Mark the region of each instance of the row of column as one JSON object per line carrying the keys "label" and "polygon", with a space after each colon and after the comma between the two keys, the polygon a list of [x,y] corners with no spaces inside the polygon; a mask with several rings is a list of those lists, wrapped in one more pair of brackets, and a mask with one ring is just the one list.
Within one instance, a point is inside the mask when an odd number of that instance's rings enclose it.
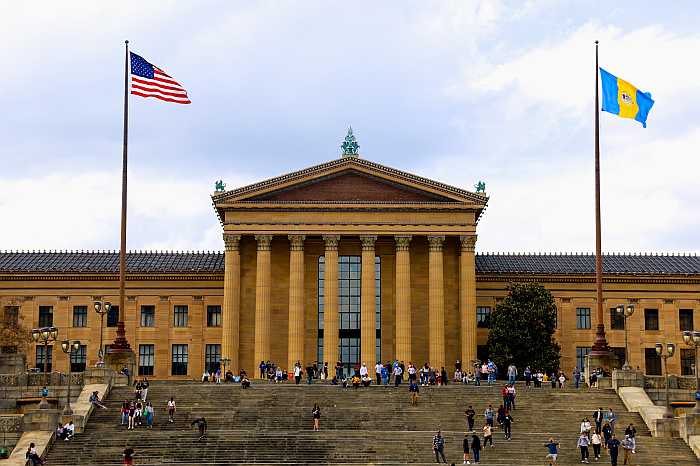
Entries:
{"label": "row of column", "polygon": [[[222,356],[231,360],[230,366],[234,372],[239,371],[240,269],[240,235],[224,234],[225,256]],[[445,366],[445,321],[443,259],[443,245],[445,236],[427,236],[429,244],[429,301],[428,306],[429,360],[434,367]],[[460,236],[459,285],[460,331],[461,337],[460,358],[467,363],[476,358],[476,324],[475,235]],[[272,235],[256,235],[257,251],[254,354],[254,362],[271,359],[271,247]],[[304,360],[305,323],[304,306],[304,235],[289,235],[290,252],[288,368],[292,368],[295,362]],[[410,235],[398,235],[394,237],[396,245],[396,312],[395,358],[402,361],[412,361],[411,320],[411,284]],[[361,235],[362,250],[361,303],[360,321],[361,337],[360,348],[361,360],[372,366],[375,360],[375,235]],[[324,333],[329,336],[339,335],[338,282],[338,251],[339,235],[324,235],[325,251],[325,280]],[[324,359],[332,365],[339,360],[338,344],[326,343],[324,347]]]}

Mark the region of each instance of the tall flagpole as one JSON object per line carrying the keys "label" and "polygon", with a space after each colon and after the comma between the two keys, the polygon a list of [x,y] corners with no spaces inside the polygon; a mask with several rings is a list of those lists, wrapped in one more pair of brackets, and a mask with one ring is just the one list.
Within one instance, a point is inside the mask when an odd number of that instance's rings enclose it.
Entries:
{"label": "tall flagpole", "polygon": [[123,136],[122,190],[121,203],[121,233],[119,263],[119,319],[117,327],[116,337],[112,346],[116,351],[130,351],[130,346],[126,338],[125,327],[125,291],[126,269],[126,235],[127,213],[127,171],[128,149],[128,122],[129,68],[129,41],[125,40],[124,97]]}
{"label": "tall flagpole", "polygon": [[609,350],[605,334],[603,306],[602,254],[601,237],[600,167],[599,123],[599,114],[600,110],[599,101],[599,75],[598,52],[598,40],[595,41],[596,53],[595,80],[595,193],[596,240],[595,272],[596,274],[596,312],[598,322],[594,342],[591,351],[592,354],[598,356],[609,355]]}

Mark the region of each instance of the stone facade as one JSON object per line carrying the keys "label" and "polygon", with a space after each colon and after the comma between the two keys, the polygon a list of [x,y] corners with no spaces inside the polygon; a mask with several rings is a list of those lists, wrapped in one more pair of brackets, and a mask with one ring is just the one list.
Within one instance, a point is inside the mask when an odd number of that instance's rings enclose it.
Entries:
{"label": "stone facade", "polygon": [[[558,307],[557,338],[562,346],[562,368],[569,373],[580,360],[576,348],[590,348],[596,326],[594,277],[592,271],[575,265],[588,259],[574,256],[475,255],[477,224],[489,198],[475,194],[351,156],[211,197],[223,231],[224,254],[187,254],[187,263],[177,266],[169,263],[183,257],[173,253],[130,255],[127,264],[126,331],[139,362],[139,345],[154,345],[153,379],[197,379],[205,369],[206,345],[220,345],[210,358],[226,358],[230,368],[256,374],[258,361],[270,359],[288,369],[298,360],[304,363],[317,361],[320,330],[326,343],[329,335],[343,335],[348,324],[342,319],[347,306],[338,292],[338,278],[344,273],[338,257],[357,256],[359,265],[356,334],[360,360],[375,365],[375,319],[379,308],[381,360],[398,359],[451,368],[455,360],[470,361],[482,354],[489,330],[476,325],[487,308],[494,309],[512,282],[537,281],[552,291]],[[39,306],[53,306],[53,325],[59,327],[59,339],[78,339],[88,346],[87,365],[94,364],[100,339],[100,317],[91,309],[94,299],[118,303],[116,274],[111,255],[104,264],[70,265],[99,253],[75,253],[76,257],[30,254],[16,267],[0,264],[0,308],[16,306],[29,324],[39,325]],[[645,369],[645,350],[658,342],[675,341],[679,350],[669,361],[669,372],[679,373],[682,344],[678,310],[692,310],[693,328],[700,328],[700,271],[687,273],[683,267],[696,267],[696,257],[675,272],[630,268],[607,273],[604,281],[605,309],[632,302],[638,311],[627,321],[631,366]],[[173,376],[173,345],[187,345],[187,373]],[[605,324],[610,346],[624,347],[624,330],[611,330],[610,313],[605,313]],[[73,326],[73,308],[81,305],[89,308],[84,328]],[[645,308],[658,310],[658,330],[645,330]],[[53,353],[53,370],[66,371],[69,359],[59,350]],[[341,356],[336,346],[324,344],[324,360],[333,365]],[[153,326],[142,325],[142,306],[154,306]],[[187,323],[176,326],[175,307],[187,306]],[[114,340],[115,327],[104,328],[104,343]],[[590,309],[590,318],[577,318],[577,308]],[[20,259],[13,253],[4,253],[7,264]],[[209,309],[221,309],[220,318],[207,316]],[[319,309],[323,307],[323,330],[319,328]],[[561,264],[542,270],[537,263]],[[320,278],[324,283],[323,297],[319,292]],[[322,256],[324,275],[319,277]]]}

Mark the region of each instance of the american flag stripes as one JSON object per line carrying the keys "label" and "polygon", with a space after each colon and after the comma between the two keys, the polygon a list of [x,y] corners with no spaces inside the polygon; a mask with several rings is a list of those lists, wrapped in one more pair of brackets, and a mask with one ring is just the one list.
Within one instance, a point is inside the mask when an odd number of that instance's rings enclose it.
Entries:
{"label": "american flag stripes", "polygon": [[188,97],[187,92],[182,86],[171,77],[157,67],[153,65],[137,54],[130,52],[131,84],[131,94],[140,96],[146,98],[151,97],[170,102],[182,104],[190,104],[191,102]]}

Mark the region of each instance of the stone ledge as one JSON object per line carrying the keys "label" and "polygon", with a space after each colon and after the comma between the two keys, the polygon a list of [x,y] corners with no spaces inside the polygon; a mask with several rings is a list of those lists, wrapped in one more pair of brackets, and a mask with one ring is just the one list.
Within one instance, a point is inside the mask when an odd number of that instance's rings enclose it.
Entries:
{"label": "stone ledge", "polygon": [[46,457],[45,456],[53,442],[55,437],[53,431],[30,431],[24,433],[20,438],[10,456],[7,460],[3,460],[2,465],[5,466],[24,466],[29,463],[24,455],[29,447],[30,443],[34,442],[38,453],[41,457]]}

